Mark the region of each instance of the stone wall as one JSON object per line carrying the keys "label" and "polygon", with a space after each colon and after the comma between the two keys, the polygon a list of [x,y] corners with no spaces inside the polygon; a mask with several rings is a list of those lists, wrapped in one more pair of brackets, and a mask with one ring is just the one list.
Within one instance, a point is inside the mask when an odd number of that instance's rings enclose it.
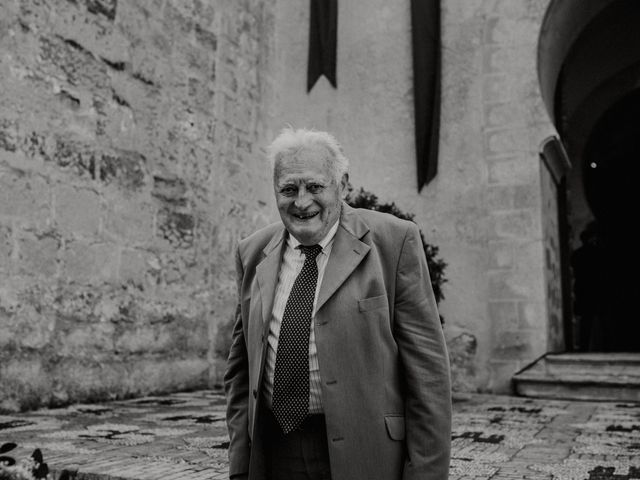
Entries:
{"label": "stone wall", "polygon": [[[478,342],[476,354],[467,360],[468,369],[461,385],[466,389],[509,393],[512,374],[548,350],[548,322],[543,231],[544,212],[542,202],[539,145],[554,130],[543,104],[537,76],[537,52],[539,32],[548,0],[448,0],[443,3],[443,103],[439,175],[423,193],[420,219],[433,226],[434,242],[440,245],[444,258],[450,262],[447,298],[441,309],[450,322],[446,331],[452,340],[466,335]],[[450,341],[451,351],[459,349]]]}
{"label": "stone wall", "polygon": [[271,219],[269,180],[259,155],[267,119],[260,109],[271,88],[264,64],[270,59],[273,0],[56,0],[3,1],[0,7],[0,310],[0,410],[12,410],[207,386],[220,380],[219,362],[225,350],[217,331],[227,329],[235,297],[233,252],[238,238]]}

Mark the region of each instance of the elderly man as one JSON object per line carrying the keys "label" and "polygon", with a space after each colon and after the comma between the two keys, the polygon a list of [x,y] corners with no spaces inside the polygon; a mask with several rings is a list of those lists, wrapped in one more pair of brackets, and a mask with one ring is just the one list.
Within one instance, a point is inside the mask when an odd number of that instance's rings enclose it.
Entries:
{"label": "elderly man", "polygon": [[280,480],[299,479],[369,480],[440,480],[448,477],[451,423],[451,400],[448,358],[419,231],[415,224],[387,214],[348,207],[343,201],[348,179],[348,161],[333,136],[320,131],[285,129],[269,147],[277,207],[282,221],[264,228],[240,242],[237,250],[238,310],[225,378],[231,478]]}

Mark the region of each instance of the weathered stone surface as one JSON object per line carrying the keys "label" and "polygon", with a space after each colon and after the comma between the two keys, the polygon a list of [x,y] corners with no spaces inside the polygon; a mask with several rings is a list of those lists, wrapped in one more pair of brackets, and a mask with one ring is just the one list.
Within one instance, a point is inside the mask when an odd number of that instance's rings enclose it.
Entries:
{"label": "weathered stone surface", "polygon": [[0,405],[21,408],[205,386],[219,380],[214,342],[218,323],[226,321],[235,295],[232,249],[241,236],[274,218],[265,201],[267,189],[252,184],[268,183],[267,169],[257,153],[265,139],[264,114],[260,113],[270,73],[262,67],[272,56],[269,38],[273,0],[207,2],[104,0],[50,3],[29,1],[0,5],[0,72],[3,88],[0,94],[0,306],[3,353],[0,372]]}
{"label": "weathered stone surface", "polygon": [[45,233],[40,235],[29,235],[25,234],[24,238],[19,239],[17,248],[18,252],[18,261],[22,271],[26,273],[35,274],[39,276],[50,278],[56,275],[58,270],[58,254],[60,246],[60,239],[54,234]]}
{"label": "weathered stone surface", "polygon": [[475,387],[475,381],[477,360],[476,358],[478,345],[477,340],[474,336],[468,333],[463,333],[448,341],[450,361],[451,365],[452,385],[452,390],[466,392],[473,391]]}
{"label": "weathered stone surface", "polygon": [[525,330],[509,331],[510,330],[503,331],[495,330],[494,335],[494,340],[492,352],[493,358],[501,360],[511,360],[516,361],[522,358],[530,358],[532,353],[532,333]]}
{"label": "weathered stone surface", "polygon": [[88,237],[92,237],[98,234],[101,222],[101,208],[99,195],[94,191],[87,189],[79,189],[64,186],[58,188],[54,191],[55,199],[55,217],[58,228],[66,234],[72,233],[79,236]]}

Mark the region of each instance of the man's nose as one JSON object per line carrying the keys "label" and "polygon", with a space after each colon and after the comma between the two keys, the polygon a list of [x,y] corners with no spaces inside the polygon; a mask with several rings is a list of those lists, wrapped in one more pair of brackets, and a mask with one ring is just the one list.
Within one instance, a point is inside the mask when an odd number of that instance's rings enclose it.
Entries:
{"label": "man's nose", "polygon": [[311,195],[309,193],[305,188],[300,188],[297,195],[295,200],[295,204],[296,208],[301,209],[305,209],[311,205],[312,201]]}

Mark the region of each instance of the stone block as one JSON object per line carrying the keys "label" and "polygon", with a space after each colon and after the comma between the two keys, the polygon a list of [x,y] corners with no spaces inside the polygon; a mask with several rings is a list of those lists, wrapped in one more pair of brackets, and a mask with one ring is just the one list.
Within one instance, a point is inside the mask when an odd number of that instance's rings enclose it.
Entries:
{"label": "stone block", "polygon": [[58,262],[57,260],[60,243],[59,239],[51,235],[37,236],[25,236],[18,241],[19,263],[20,270],[25,273],[36,276],[42,276],[49,278],[56,276]]}
{"label": "stone block", "polygon": [[492,271],[488,272],[488,282],[489,298],[492,300],[519,300],[527,298],[531,288],[528,284],[525,274],[515,271]]}
{"label": "stone block", "polygon": [[105,216],[104,229],[109,235],[113,235],[126,244],[134,245],[152,241],[154,237],[154,230],[155,210],[153,206],[134,197],[120,197],[116,195],[110,194],[108,198],[108,205],[105,209],[104,216]]}
{"label": "stone block", "polygon": [[4,215],[17,217],[22,225],[32,225],[38,228],[46,228],[51,216],[51,202],[49,185],[43,178],[24,175],[16,175],[3,171],[0,175],[0,215]]}
{"label": "stone block", "polygon": [[42,404],[42,400],[47,397],[52,388],[52,379],[46,370],[41,359],[16,355],[11,358],[4,358],[0,353],[0,379],[2,379],[2,387],[0,391],[0,410],[17,411],[36,408]]}
{"label": "stone block", "polygon": [[[207,115],[210,115],[210,113],[214,108],[214,103],[215,97],[214,90],[211,88],[209,80],[202,80],[191,76],[188,80],[187,94],[193,101],[199,112],[203,112]],[[199,124],[206,124],[206,121],[199,120]]]}
{"label": "stone block", "polygon": [[13,230],[10,224],[6,223],[0,222],[0,271],[8,271],[11,267],[11,260],[13,249]]}
{"label": "stone block", "polygon": [[20,307],[12,320],[12,327],[9,333],[13,338],[13,343],[23,348],[32,349],[41,349],[49,345],[54,335],[55,321],[54,316],[47,312],[43,313],[39,304],[34,305],[25,302]]}
{"label": "stone block", "polygon": [[488,170],[488,182],[491,184],[527,184],[535,181],[538,175],[537,166],[527,159],[525,154],[519,155],[515,154],[502,158],[492,158],[486,159]]}
{"label": "stone block", "polygon": [[526,18],[536,18],[540,21],[548,2],[543,2],[524,0],[483,0],[482,5],[482,12],[487,15],[516,20]]}
{"label": "stone block", "polygon": [[73,320],[59,320],[56,326],[55,339],[55,345],[56,353],[65,357],[78,358],[91,357],[99,353],[110,353],[114,351],[114,340],[115,326],[109,322],[92,322],[88,319],[84,322],[80,322]]}
{"label": "stone block", "polygon": [[511,377],[521,368],[521,364],[518,360],[498,359],[491,359],[488,363],[490,373],[490,377],[487,386],[488,390],[497,393],[508,394],[512,394]]}
{"label": "stone block", "polygon": [[66,186],[59,186],[54,190],[55,212],[56,225],[65,233],[88,237],[95,236],[99,232],[101,217],[101,209],[100,198],[97,193],[91,190]]}
{"label": "stone block", "polygon": [[514,208],[517,209],[533,208],[541,206],[541,192],[538,184],[521,184],[513,186],[513,196]]}
{"label": "stone block", "polygon": [[142,394],[147,394],[151,392],[176,391],[205,387],[208,381],[209,365],[206,359],[200,358],[185,358],[181,359],[175,358],[162,359],[158,358],[150,358],[128,363],[127,368],[127,381],[129,393]]}
{"label": "stone block", "polygon": [[187,12],[184,13],[170,2],[165,4],[163,11],[164,15],[163,16],[164,26],[167,31],[175,32],[184,37],[190,37],[192,31],[194,27],[194,21]]}
{"label": "stone block", "polygon": [[189,196],[185,180],[175,175],[164,173],[162,174],[158,173],[153,175],[153,188],[151,194],[156,198],[163,202],[173,205],[182,207],[187,205],[187,201]]}
{"label": "stone block", "polygon": [[476,371],[478,342],[475,336],[466,332],[455,337],[448,342],[448,349],[450,360],[452,380],[452,391],[473,391],[475,386],[475,381]]}
{"label": "stone block", "polygon": [[510,185],[492,185],[487,188],[487,205],[490,210],[495,212],[497,211],[512,210],[514,207],[514,187]]}
{"label": "stone block", "polygon": [[523,239],[532,238],[539,228],[535,218],[534,211],[530,209],[522,210],[499,212],[492,213],[491,220],[493,231],[493,238],[498,239]]}
{"label": "stone block", "polygon": [[[47,155],[47,160],[52,162],[64,172],[72,172],[80,178],[87,179],[97,179],[96,153],[92,145],[82,141],[69,134],[64,134],[57,134],[47,142],[52,144]],[[40,138],[35,132],[32,136],[34,145],[44,144],[45,140]]]}
{"label": "stone block", "polygon": [[520,301],[518,303],[518,312],[519,324],[522,328],[531,329],[539,329],[540,331],[544,331],[547,325],[547,321],[545,317],[546,308],[542,302]]}
{"label": "stone block", "polygon": [[509,269],[513,268],[515,264],[514,253],[514,245],[510,242],[490,241],[487,247],[487,267],[492,270]]}
{"label": "stone block", "polygon": [[103,152],[97,159],[98,179],[106,184],[114,182],[125,191],[136,192],[144,187],[146,180],[146,168],[147,158],[141,153],[136,151],[120,149],[116,149],[110,152]]}
{"label": "stone block", "polygon": [[484,125],[488,128],[498,128],[523,126],[527,124],[528,115],[527,114],[527,105],[515,102],[506,102],[502,103],[485,103],[484,107]]}
{"label": "stone block", "polygon": [[111,244],[91,244],[79,241],[75,241],[67,244],[61,256],[62,266],[62,272],[65,278],[77,282],[86,282],[98,284],[116,279],[118,274],[119,264],[119,259],[118,246]]}
{"label": "stone block", "polygon": [[112,21],[116,18],[117,0],[93,0],[86,3],[87,9],[90,13],[97,15],[101,15]]}
{"label": "stone block", "polygon": [[87,357],[63,357],[58,360],[49,372],[56,389],[49,390],[60,398],[66,397],[77,402],[92,402],[123,397],[129,391],[125,385],[127,378],[127,365],[114,359],[110,361],[100,361]]}
{"label": "stone block", "polygon": [[538,32],[539,24],[538,19],[526,18],[521,17],[517,18],[511,18],[503,16],[495,16],[488,19],[485,24],[483,40],[484,44],[496,44],[512,46],[519,45],[527,45],[536,44],[538,39]]}
{"label": "stone block", "polygon": [[467,211],[469,212],[458,214],[454,214],[450,220],[453,220],[457,241],[464,241],[470,243],[476,243],[481,242],[486,239],[487,232],[486,223],[484,212],[475,211],[476,215],[472,215],[472,211]]}
{"label": "stone block", "polygon": [[253,116],[253,107],[250,105],[239,103],[235,97],[224,95],[222,100],[223,104],[223,113],[225,120],[228,124],[241,131],[246,131],[254,123],[252,122]]}
{"label": "stone block", "polygon": [[115,342],[115,348],[118,353],[125,354],[130,354],[150,352],[155,353],[164,352],[170,350],[173,342],[176,340],[170,336],[170,331],[160,325],[143,325],[120,330]]}
{"label": "stone block", "polygon": [[40,157],[33,158],[26,155],[21,151],[16,152],[0,152],[0,162],[5,164],[16,172],[20,172],[28,174],[40,172],[43,170],[44,162]]}
{"label": "stone block", "polygon": [[512,156],[517,153],[530,151],[530,132],[525,128],[498,128],[484,131],[484,151],[487,156]]}
{"label": "stone block", "polygon": [[215,32],[208,30],[204,28],[201,25],[197,24],[195,26],[195,35],[196,41],[203,47],[213,53],[217,50],[217,36]]}
{"label": "stone block", "polygon": [[535,76],[537,37],[534,41],[525,45],[491,45],[483,47],[483,74],[508,73],[515,74],[528,72]]}
{"label": "stone block", "polygon": [[123,284],[130,283],[137,285],[155,284],[160,271],[160,266],[157,257],[152,253],[142,250],[130,249],[126,249],[121,252],[121,258],[119,274],[119,279]]}
{"label": "stone block", "polygon": [[18,122],[14,119],[2,118],[0,121],[0,149],[9,152],[15,152],[18,147],[19,138],[18,133]]}
{"label": "stone block", "polygon": [[213,343],[210,338],[209,330],[209,326],[206,321],[206,315],[203,313],[197,317],[197,319],[192,320],[186,325],[185,334],[185,345],[181,350],[190,352],[199,356],[205,356],[210,349]]}
{"label": "stone block", "polygon": [[518,306],[518,302],[514,301],[489,301],[488,306],[489,314],[489,318],[492,330],[497,332],[516,331],[520,329]]}
{"label": "stone block", "polygon": [[529,358],[533,355],[532,344],[532,339],[529,331],[522,330],[516,331],[500,331],[494,330],[493,335],[492,350],[491,357],[495,359],[502,359],[519,360]]}
{"label": "stone block", "polygon": [[487,201],[489,209],[493,211],[521,209],[536,207],[541,204],[541,194],[538,184],[532,185],[492,185],[487,188]]}
{"label": "stone block", "polygon": [[193,244],[196,225],[195,217],[192,214],[174,211],[167,209],[161,209],[157,215],[157,235],[163,238],[173,246],[180,248],[190,248]]}
{"label": "stone block", "polygon": [[39,60],[43,63],[43,68],[63,77],[68,84],[76,86],[81,84],[87,88],[104,88],[108,86],[107,68],[86,48],[77,41],[55,35],[40,34],[39,39],[40,46],[39,53]]}

